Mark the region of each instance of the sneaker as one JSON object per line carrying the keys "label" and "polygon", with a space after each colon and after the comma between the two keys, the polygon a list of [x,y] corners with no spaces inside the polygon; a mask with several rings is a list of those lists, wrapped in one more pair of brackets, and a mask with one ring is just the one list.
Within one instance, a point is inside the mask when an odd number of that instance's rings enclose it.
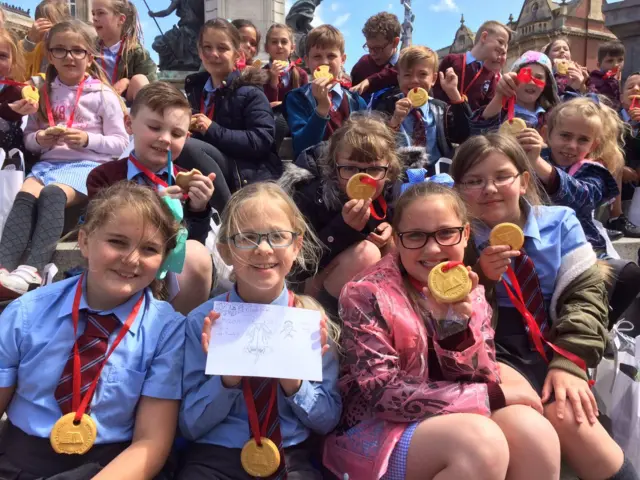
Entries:
{"label": "sneaker", "polygon": [[607,235],[611,241],[615,241],[623,237],[624,235],[623,231],[607,229],[606,230]]}
{"label": "sneaker", "polygon": [[17,298],[31,290],[32,290],[38,287],[42,284],[42,279],[38,273],[37,268],[25,265],[21,265],[17,269],[5,276],[0,276],[0,300],[9,300]]}
{"label": "sneaker", "polygon": [[621,216],[615,219],[611,219],[607,221],[606,228],[611,230],[615,230],[619,231],[623,233],[625,237],[636,238],[640,238],[640,228],[629,221],[625,215],[621,215]]}

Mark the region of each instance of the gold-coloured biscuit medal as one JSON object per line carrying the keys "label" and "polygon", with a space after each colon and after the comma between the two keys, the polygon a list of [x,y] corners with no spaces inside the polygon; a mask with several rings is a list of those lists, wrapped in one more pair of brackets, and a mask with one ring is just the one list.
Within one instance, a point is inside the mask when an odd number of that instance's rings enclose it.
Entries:
{"label": "gold-coloured biscuit medal", "polygon": [[175,182],[182,190],[187,191],[189,190],[189,185],[191,181],[195,175],[203,175],[200,171],[196,169],[192,169],[191,171],[187,172],[179,172],[176,177]]}
{"label": "gold-coloured biscuit medal", "polygon": [[358,173],[350,178],[347,184],[346,192],[350,199],[367,200],[372,198],[377,188],[375,179],[364,173]]}
{"label": "gold-coloured biscuit medal", "polygon": [[489,242],[491,246],[502,245],[509,245],[514,250],[519,250],[523,247],[525,239],[523,231],[518,225],[511,223],[503,223],[495,226],[490,233],[489,238]]}
{"label": "gold-coloured biscuit medal", "polygon": [[271,476],[277,471],[280,464],[280,454],[277,445],[272,441],[266,437],[262,437],[260,447],[253,438],[246,443],[241,451],[241,463],[245,471],[251,476],[261,478],[265,478]]}
{"label": "gold-coloured biscuit medal", "polygon": [[556,60],[555,64],[557,72],[562,75],[567,75],[570,64],[567,60],[563,59],[558,59],[560,60]]}
{"label": "gold-coloured biscuit medal", "polygon": [[40,99],[39,90],[33,86],[27,85],[22,88],[21,92],[22,98],[32,103],[38,104]]}
{"label": "gold-coloured biscuit medal", "polygon": [[286,68],[289,66],[289,62],[284,60],[274,60],[273,63],[282,67],[282,68]]}
{"label": "gold-coloured biscuit medal", "polygon": [[83,414],[77,425],[74,422],[76,413],[72,412],[63,416],[55,423],[50,435],[50,442],[53,449],[56,453],[72,455],[73,454],[82,455],[89,451],[95,443],[97,435],[97,428],[95,422],[89,415]]}
{"label": "gold-coloured biscuit medal", "polygon": [[472,282],[467,269],[462,263],[449,268],[449,262],[443,262],[434,267],[431,271],[428,278],[428,286],[431,293],[438,302],[447,304],[460,302],[471,292],[472,286]]}
{"label": "gold-coloured biscuit medal", "polygon": [[506,135],[510,135],[514,136],[527,128],[525,121],[517,117],[510,120],[505,121],[499,128],[499,133]]}
{"label": "gold-coloured biscuit medal", "polygon": [[321,65],[314,70],[313,74],[313,78],[315,79],[324,78],[328,78],[333,81],[334,77],[332,73],[331,73],[328,65]]}
{"label": "gold-coloured biscuit medal", "polygon": [[407,96],[411,102],[413,107],[418,108],[424,105],[428,102],[429,98],[428,92],[424,89],[419,87],[418,88],[414,88],[409,91]]}

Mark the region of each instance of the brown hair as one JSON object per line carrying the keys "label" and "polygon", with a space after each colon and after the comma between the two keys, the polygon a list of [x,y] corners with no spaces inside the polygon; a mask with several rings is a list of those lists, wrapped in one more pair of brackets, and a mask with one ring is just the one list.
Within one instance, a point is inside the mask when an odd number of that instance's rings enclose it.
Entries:
{"label": "brown hair", "polygon": [[549,57],[550,53],[553,48],[554,45],[559,41],[564,41],[571,49],[571,45],[568,37],[563,35],[562,35],[555,38],[544,47],[543,53]]}
{"label": "brown hair", "polygon": [[575,116],[585,119],[593,130],[596,143],[595,149],[590,153],[589,158],[600,162],[614,175],[624,167],[624,143],[625,125],[617,113],[603,102],[597,103],[587,97],[580,97],[560,104],[551,111],[547,122],[549,134],[562,123],[567,116]]}
{"label": "brown hair", "polygon": [[236,54],[240,49],[241,41],[241,36],[237,28],[230,22],[221,18],[217,18],[215,19],[209,20],[204,24],[199,33],[198,40],[198,48],[201,49],[203,44],[204,35],[209,29],[223,32],[226,34]]}
{"label": "brown hair", "polygon": [[345,48],[345,42],[344,37],[338,29],[331,25],[326,24],[324,25],[320,25],[309,32],[305,42],[306,55],[309,55],[311,48],[315,47],[320,48],[337,48],[341,54],[344,54]]}
{"label": "brown hair", "polygon": [[602,63],[606,56],[617,57],[621,56],[624,57],[626,52],[624,46],[622,42],[616,40],[616,41],[607,42],[600,45],[598,49],[598,64]]}
{"label": "brown hair", "polygon": [[329,140],[329,144],[324,161],[319,162],[322,177],[326,179],[330,178],[337,182],[336,158],[340,150],[346,147],[351,149],[351,160],[363,163],[371,163],[388,158],[389,166],[386,179],[389,183],[396,181],[400,176],[402,172],[401,162],[397,155],[395,134],[388,126],[381,115],[370,113],[354,113],[341,127],[332,134]]}
{"label": "brown hair", "polygon": [[510,42],[512,38],[513,31],[501,22],[491,20],[483,23],[479,28],[475,36],[474,45],[477,45],[481,39],[482,33],[486,31],[488,34],[493,35],[498,33],[502,31],[506,32],[508,36],[508,42]]}
{"label": "brown hair", "polygon": [[429,61],[429,65],[435,75],[438,70],[439,61],[437,53],[431,49],[425,46],[412,46],[402,50],[398,59],[397,66],[399,70],[405,71],[414,67],[417,63],[425,60]]}
{"label": "brown hair", "polygon": [[[89,236],[109,222],[117,218],[118,213],[124,210],[135,213],[141,217],[143,226],[153,226],[155,230],[155,236],[160,236],[164,245],[163,258],[175,247],[180,224],[176,219],[168,206],[153,189],[126,181],[121,181],[100,191],[89,203],[84,218],[84,222],[79,228]],[[154,280],[150,286],[155,297],[166,300],[166,290],[162,281]]]}
{"label": "brown hair", "polygon": [[151,111],[163,114],[166,108],[179,108],[191,112],[191,107],[186,97],[175,87],[170,83],[158,81],[147,85],[142,88],[134,100],[130,112],[130,116],[135,116],[142,107],[148,107]]}
{"label": "brown hair", "polygon": [[66,21],[71,20],[71,13],[69,7],[69,2],[66,0],[44,0],[36,7],[34,17],[36,19],[45,18],[49,20],[54,26],[59,23]]}
{"label": "brown hair", "polygon": [[128,68],[128,62],[131,52],[143,44],[143,36],[141,26],[137,9],[131,1],[127,0],[108,0],[114,13],[125,16],[125,20],[122,27],[121,40],[124,42],[122,60],[124,65],[124,76],[126,79],[129,75]]}
{"label": "brown hair", "polygon": [[[117,97],[120,101],[122,113],[126,113],[126,107],[121,98],[113,88],[103,69],[98,64],[96,59],[99,54],[97,47],[97,34],[94,28],[76,18],[53,25],[45,41],[45,50],[49,51],[52,41],[57,34],[71,31],[81,36],[84,42],[83,46],[87,51],[88,55],[92,55],[93,59],[87,69],[87,73],[102,83],[104,88],[110,89]],[[51,98],[51,85],[58,75],[58,72],[53,63],[49,63],[46,72],[46,83],[40,88],[47,89],[48,97]],[[41,96],[39,113],[43,121],[47,122],[48,118],[43,94]]]}
{"label": "brown hair", "polygon": [[400,37],[402,28],[397,16],[388,12],[381,12],[369,18],[366,22],[362,31],[365,39],[370,39],[380,35],[390,42],[393,42],[396,38]]}
{"label": "brown hair", "polygon": [[452,162],[450,173],[458,188],[467,172],[472,168],[483,161],[492,153],[498,153],[507,157],[513,164],[520,174],[528,172],[530,178],[528,187],[524,197],[531,205],[536,206],[542,204],[543,195],[527,155],[515,138],[509,135],[503,135],[499,133],[490,133],[484,136],[475,136],[468,139],[457,149]]}
{"label": "brown hair", "polygon": [[246,27],[253,28],[256,33],[256,46],[257,52],[259,52],[261,37],[261,33],[254,23],[250,20],[246,19],[236,19],[231,22],[238,30],[238,31],[242,28]]}
{"label": "brown hair", "polygon": [[23,77],[25,69],[24,53],[22,49],[15,39],[12,33],[7,29],[0,27],[0,42],[4,41],[8,44],[11,52],[11,68],[9,77],[14,79]]}
{"label": "brown hair", "polygon": [[[265,53],[267,50],[270,37],[274,30],[281,29],[286,31],[289,37],[290,42],[292,47],[292,53],[294,53],[294,49],[295,43],[293,30],[286,25],[280,23],[276,23],[270,26],[265,36]],[[291,80],[291,84],[293,89],[301,87],[300,81],[300,77],[299,72],[295,65],[290,69]]]}

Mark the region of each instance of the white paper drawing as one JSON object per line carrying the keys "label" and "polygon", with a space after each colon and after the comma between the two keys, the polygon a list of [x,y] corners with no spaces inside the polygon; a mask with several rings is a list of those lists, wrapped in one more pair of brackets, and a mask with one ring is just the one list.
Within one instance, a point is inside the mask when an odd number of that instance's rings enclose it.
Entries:
{"label": "white paper drawing", "polygon": [[320,336],[320,326],[321,316],[318,311],[272,305],[265,305],[223,302],[216,301],[212,308],[222,316],[213,324],[205,374],[214,375],[247,376],[322,381],[322,360]]}

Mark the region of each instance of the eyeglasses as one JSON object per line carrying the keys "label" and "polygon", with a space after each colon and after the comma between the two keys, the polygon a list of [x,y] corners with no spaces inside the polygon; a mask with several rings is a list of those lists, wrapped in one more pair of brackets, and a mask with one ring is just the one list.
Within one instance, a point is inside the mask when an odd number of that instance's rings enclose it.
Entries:
{"label": "eyeglasses", "polygon": [[402,246],[407,249],[421,249],[427,244],[430,238],[434,238],[437,243],[442,246],[453,246],[459,244],[462,238],[462,234],[465,228],[466,227],[453,227],[438,230],[434,232],[414,231],[409,231],[398,233]]}
{"label": "eyeglasses", "polygon": [[237,249],[249,250],[258,248],[265,238],[270,247],[275,249],[280,248],[285,248],[291,245],[299,234],[291,231],[274,231],[267,233],[241,232],[228,237]]}
{"label": "eyeglasses", "polygon": [[370,47],[365,43],[363,46],[363,48],[366,52],[374,54],[379,54],[383,52],[391,43],[387,43],[387,44],[381,47]]}
{"label": "eyeglasses", "polygon": [[384,179],[390,166],[374,166],[363,168],[353,166],[345,165],[336,165],[337,170],[340,177],[345,180],[348,180],[355,175],[359,173],[365,173],[372,177],[372,178],[376,180],[380,180]]}
{"label": "eyeglasses", "polygon": [[69,53],[73,59],[79,60],[83,59],[87,56],[88,52],[87,50],[78,48],[71,49],[67,49],[59,47],[56,47],[49,49],[49,51],[55,59],[62,59],[66,58]]}
{"label": "eyeglasses", "polygon": [[460,182],[462,189],[469,191],[483,191],[491,181],[496,188],[503,188],[512,185],[515,181],[522,173],[517,174],[505,175],[500,175],[494,178],[476,178],[466,181]]}

